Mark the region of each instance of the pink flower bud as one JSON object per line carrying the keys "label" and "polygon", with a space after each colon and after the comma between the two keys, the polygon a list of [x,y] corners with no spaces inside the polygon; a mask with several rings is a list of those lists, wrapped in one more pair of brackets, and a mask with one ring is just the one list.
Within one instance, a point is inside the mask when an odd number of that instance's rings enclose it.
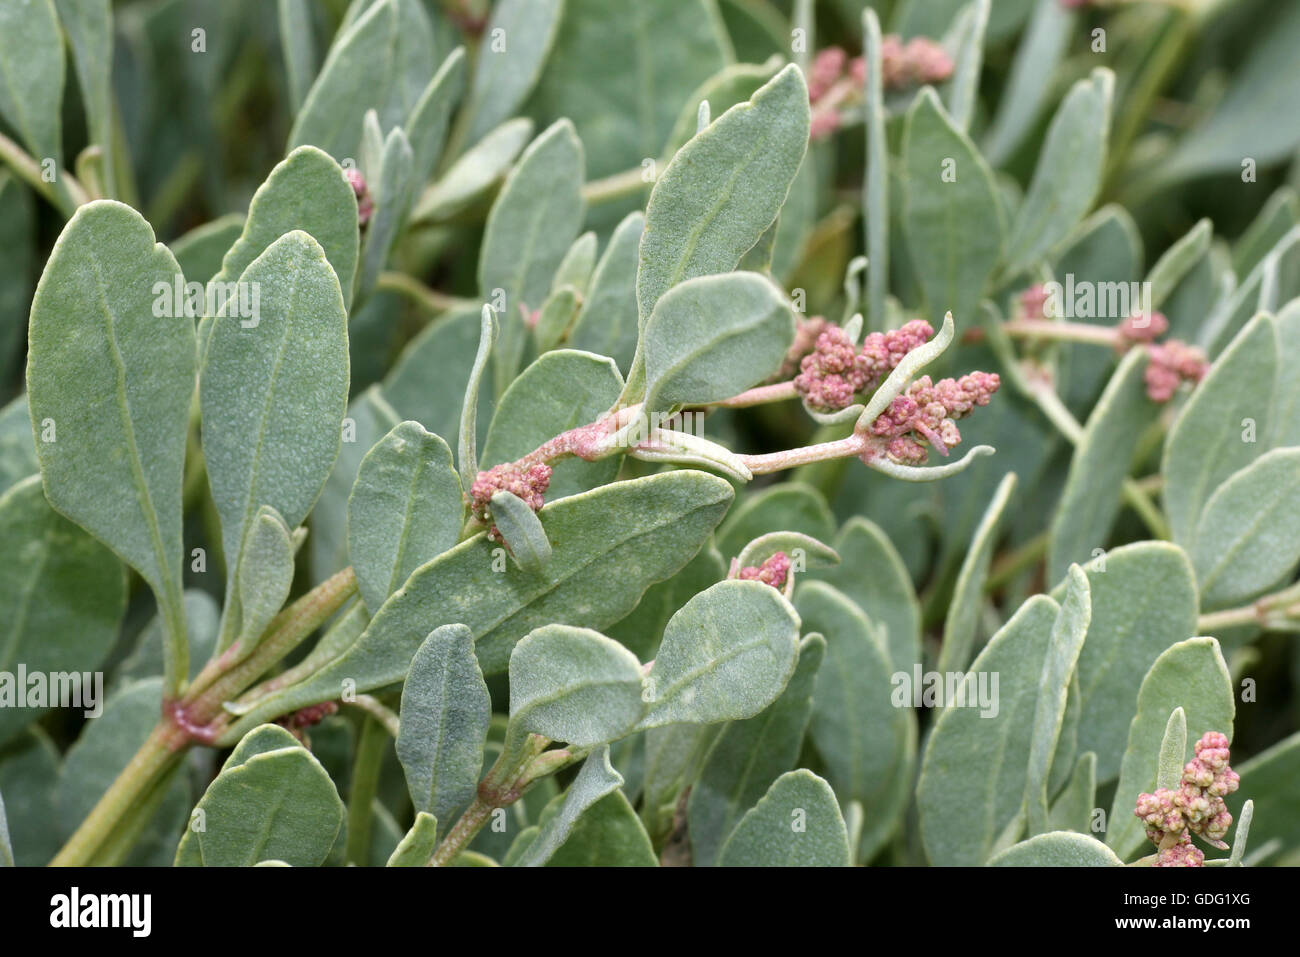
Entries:
{"label": "pink flower bud", "polygon": [[843,73],[847,59],[847,55],[843,48],[832,46],[818,52],[811,63],[807,79],[810,99],[812,103],[818,102],[840,78]]}
{"label": "pink flower bud", "polygon": [[1167,331],[1169,324],[1167,319],[1162,313],[1153,312],[1148,315],[1138,313],[1125,318],[1116,329],[1123,344],[1146,342],[1152,342]]}
{"label": "pink flower bud", "polygon": [[358,225],[363,228],[369,221],[373,213],[373,201],[364,177],[359,170],[354,167],[349,167],[344,170],[346,177],[353,189],[358,203]]}
{"label": "pink flower bud", "polygon": [[1208,369],[1208,363],[1203,351],[1178,340],[1170,340],[1160,344],[1147,344],[1149,362],[1144,374],[1148,395],[1154,402],[1168,402],[1182,381],[1195,383],[1200,381]]}
{"label": "pink flower bud", "polygon": [[[552,470],[550,466],[542,463],[522,468],[514,463],[505,463],[484,471],[480,471],[472,484],[470,494],[470,509],[475,516],[485,522],[490,521],[490,502],[493,495],[500,491],[507,491],[519,497],[534,511],[540,510],[544,503],[544,495],[549,486]],[[495,539],[499,538],[494,525],[488,535]]]}
{"label": "pink flower bud", "polygon": [[791,564],[789,557],[783,552],[779,552],[773,554],[759,566],[747,566],[739,571],[738,578],[742,580],[756,580],[777,589],[782,589],[786,584]]}

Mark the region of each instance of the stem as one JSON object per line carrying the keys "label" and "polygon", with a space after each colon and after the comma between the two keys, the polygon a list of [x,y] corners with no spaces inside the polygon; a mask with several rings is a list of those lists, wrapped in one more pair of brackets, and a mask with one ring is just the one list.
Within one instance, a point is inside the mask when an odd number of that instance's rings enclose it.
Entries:
{"label": "stem", "polygon": [[368,717],[363,722],[357,747],[348,803],[348,825],[346,861],[363,867],[368,863],[370,855],[373,809],[385,747],[389,739],[386,731],[381,723]]}
{"label": "stem", "polygon": [[1033,565],[1046,553],[1050,537],[1048,532],[1043,532],[1021,545],[998,561],[990,573],[985,584],[985,592],[993,592],[1003,586],[1024,569]]}
{"label": "stem", "polygon": [[430,312],[436,314],[476,305],[476,300],[458,297],[432,289],[413,277],[397,271],[384,271],[377,278],[376,289],[401,294]]}
{"label": "stem", "polygon": [[594,206],[613,201],[626,196],[632,196],[653,184],[643,181],[643,169],[639,166],[614,175],[585,183],[582,188],[582,195],[588,206]]}
{"label": "stem", "polygon": [[736,456],[755,474],[765,474],[815,462],[861,455],[872,449],[872,442],[867,436],[855,433],[847,438],[774,453]]}
{"label": "stem", "polygon": [[793,380],[756,387],[732,397],[710,404],[715,407],[726,408],[744,408],[796,398],[798,394],[795,389]]}
{"label": "stem", "polygon": [[261,640],[250,653],[244,653],[242,641],[237,641],[219,656],[211,660],[196,679],[190,691],[177,705],[177,718],[205,741],[215,740],[226,717],[221,706],[227,701],[232,700],[327,620],[357,591],[355,572],[350,566],[328,579],[277,615]]}
{"label": "stem", "polygon": [[1300,581],[1271,594],[1263,596],[1247,606],[1207,613],[1198,617],[1198,633],[1209,634],[1214,630],[1243,625],[1255,624],[1263,627],[1280,626],[1290,622],[1300,620]]}
{"label": "stem", "polygon": [[50,866],[84,866],[90,863],[97,851],[112,838],[121,820],[135,804],[146,796],[154,784],[180,762],[191,743],[184,731],[163,719],[153,730],[149,736],[52,861]]}
{"label": "stem", "polygon": [[1004,321],[1001,327],[1009,337],[1036,340],[1066,341],[1071,342],[1100,345],[1115,348],[1121,343],[1117,330],[1113,327],[1057,320],[1031,319],[1018,318]]}
{"label": "stem", "polygon": [[375,697],[365,694],[358,694],[353,701],[346,702],[350,705],[365,713],[386,730],[389,735],[395,739],[398,735],[400,727],[400,717]]}
{"label": "stem", "polygon": [[79,206],[89,201],[86,191],[71,173],[60,170],[54,183],[45,181],[41,167],[34,158],[13,140],[0,133],[0,159],[48,201],[70,217]]}

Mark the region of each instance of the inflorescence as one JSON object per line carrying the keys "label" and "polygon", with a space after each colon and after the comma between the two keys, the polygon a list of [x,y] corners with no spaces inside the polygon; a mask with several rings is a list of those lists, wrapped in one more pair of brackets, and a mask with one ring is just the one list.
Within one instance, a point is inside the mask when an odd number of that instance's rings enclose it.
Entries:
{"label": "inflorescence", "polygon": [[1191,843],[1190,833],[1196,833],[1214,847],[1225,849],[1229,846],[1222,840],[1233,821],[1223,797],[1236,791],[1240,780],[1238,774],[1229,767],[1229,741],[1223,733],[1207,731],[1195,745],[1195,758],[1185,765],[1179,788],[1158,788],[1154,793],[1141,793],[1137,800],[1135,813],[1144,823],[1147,835],[1158,848],[1156,867],[1204,866],[1204,854]]}

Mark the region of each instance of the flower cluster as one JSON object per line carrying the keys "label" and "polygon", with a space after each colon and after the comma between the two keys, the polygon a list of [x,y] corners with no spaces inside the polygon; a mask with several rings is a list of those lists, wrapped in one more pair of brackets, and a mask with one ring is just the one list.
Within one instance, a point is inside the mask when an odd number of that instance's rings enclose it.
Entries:
{"label": "flower cluster", "polygon": [[358,205],[358,225],[363,228],[367,225],[373,213],[374,207],[373,200],[364,177],[360,171],[354,167],[344,169],[345,175],[355,194]]}
{"label": "flower cluster", "polygon": [[[484,522],[490,522],[490,503],[493,495],[501,491],[510,492],[522,500],[535,512],[542,508],[553,470],[549,465],[542,463],[527,465],[515,463],[506,463],[478,473],[471,487],[470,496],[470,510],[474,516]],[[489,537],[495,540],[501,538],[494,524],[489,531]]]}
{"label": "flower cluster", "polygon": [[856,348],[846,333],[839,327],[829,326],[817,338],[814,351],[801,360],[801,373],[794,378],[794,388],[810,407],[822,411],[834,411],[851,405],[855,394],[873,389],[888,373],[894,369],[906,354],[933,336],[933,328],[925,320],[912,320],[895,330],[868,334],[860,348]]}
{"label": "flower cluster", "polygon": [[869,428],[871,436],[888,439],[885,448],[887,456],[899,464],[914,465],[923,463],[927,457],[926,442],[942,455],[962,440],[955,420],[965,417],[977,406],[987,405],[1000,386],[1000,378],[997,374],[976,371],[955,380],[950,378],[933,383],[928,375],[920,377],[903,393],[896,397],[888,408],[872,422]]}
{"label": "flower cluster", "polygon": [[1239,775],[1229,767],[1229,741],[1223,733],[1207,731],[1195,745],[1195,758],[1185,765],[1180,786],[1174,789],[1160,788],[1153,793],[1139,794],[1134,814],[1142,820],[1148,837],[1160,848],[1155,866],[1203,866],[1204,854],[1191,843],[1190,834],[1197,833],[1210,844],[1222,849],[1228,846],[1223,840],[1233,820],[1222,799],[1239,788]]}
{"label": "flower cluster", "polygon": [[1150,343],[1167,331],[1169,326],[1168,320],[1162,313],[1154,312],[1149,314],[1135,313],[1124,319],[1116,329],[1122,348],[1135,343]]}
{"label": "flower cluster", "polygon": [[758,566],[747,566],[739,570],[736,577],[742,580],[755,580],[771,586],[777,589],[782,589],[786,584],[791,566],[790,557],[784,552],[778,551]]}
{"label": "flower cluster", "polygon": [[1153,401],[1162,403],[1169,400],[1182,382],[1198,383],[1208,370],[1208,362],[1203,350],[1176,340],[1170,340],[1164,343],[1147,345],[1149,362],[1144,375],[1148,395]]}
{"label": "flower cluster", "polygon": [[791,345],[787,352],[780,369],[772,379],[776,381],[787,381],[799,372],[802,359],[815,348],[818,337],[832,325],[822,315],[805,318],[797,318],[796,332]]}
{"label": "flower cluster", "polygon": [[1027,319],[1046,319],[1046,305],[1050,297],[1043,283],[1035,283],[1024,290],[1020,293],[1019,300],[1022,316]]}
{"label": "flower cluster", "polygon": [[[841,122],[839,107],[855,100],[860,100],[865,84],[866,68],[863,56],[850,59],[842,48],[832,46],[819,51],[810,65],[807,81],[813,112],[811,135],[813,139],[824,137],[838,128]],[[954,63],[942,46],[925,37],[915,37],[905,43],[898,34],[883,36],[881,44],[881,77],[885,90],[900,90],[945,80],[953,73]]]}

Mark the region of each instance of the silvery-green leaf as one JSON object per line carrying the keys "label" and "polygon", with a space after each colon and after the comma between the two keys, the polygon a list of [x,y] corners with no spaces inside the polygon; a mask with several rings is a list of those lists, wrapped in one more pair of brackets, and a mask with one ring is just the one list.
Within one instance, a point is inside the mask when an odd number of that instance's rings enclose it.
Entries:
{"label": "silvery-green leaf", "polygon": [[[59,831],[65,838],[74,832],[143,744],[158,721],[163,688],[162,679],[154,678],[132,684],[116,692],[104,706],[101,716],[87,722],[77,740],[64,756],[54,806],[46,809],[47,818],[52,815]],[[166,847],[159,860],[145,860],[146,847],[128,856],[122,847],[116,861],[129,864],[162,863],[171,857],[190,800],[185,782],[168,773],[155,785],[156,799],[143,798],[147,819],[134,821],[130,828],[138,835],[156,825],[168,830],[171,847]],[[125,835],[120,832],[107,837],[108,844]]]}
{"label": "silvery-green leaf", "polygon": [[1160,746],[1156,780],[1156,788],[1172,789],[1177,787],[1181,779],[1184,766],[1184,757],[1187,752],[1187,730],[1185,713],[1182,707],[1176,707],[1170,714]]}
{"label": "silvery-green leaf", "polygon": [[[1119,364],[1089,416],[1071,459],[1063,490],[1049,530],[1048,577],[1053,582],[1063,577],[1070,562],[1084,562],[1105,546],[1122,503],[1122,485],[1127,477],[1139,439],[1158,414],[1160,407],[1148,398],[1144,379],[1148,358],[1142,349],[1133,349]],[[1105,763],[1105,751],[1099,753]]]}
{"label": "silvery-green leaf", "polygon": [[595,231],[588,231],[579,236],[570,246],[556,271],[552,291],[557,292],[568,286],[572,287],[581,295],[586,293],[596,264],[598,241]]}
{"label": "silvery-green leaf", "polygon": [[1300,293],[1300,227],[1293,227],[1272,247],[1251,272],[1230,295],[1221,297],[1198,332],[1197,343],[1204,346],[1212,359],[1217,359],[1226,346],[1256,312],[1274,313]]}
{"label": "silvery-green leaf", "polygon": [[621,370],[629,370],[634,356],[638,335],[637,306],[635,287],[638,263],[638,249],[645,222],[644,214],[638,210],[625,217],[614,231],[592,275],[589,290],[570,335],[570,342],[573,347],[612,357]]}
{"label": "silvery-green leaf", "polygon": [[355,292],[354,307],[364,303],[373,290],[380,272],[385,266],[400,229],[406,218],[414,185],[414,154],[410,143],[402,129],[398,126],[390,132],[383,146],[379,177],[368,183],[374,205],[374,209],[366,229],[365,241],[361,253]]}
{"label": "silvery-green leaf", "polygon": [[[563,340],[578,314],[581,303],[581,293],[575,286],[567,285],[557,287],[542,304],[534,330],[538,351],[544,353],[553,349]],[[565,268],[568,258],[566,253],[566,262],[561,263],[561,268]]]}
{"label": "silvery-green leaf", "polygon": [[[604,628],[627,615],[650,584],[671,577],[699,551],[731,501],[733,490],[724,480],[699,472],[677,471],[618,483],[552,503],[540,513],[554,552],[545,575],[529,575],[509,567],[499,549],[480,534],[416,569],[404,586],[385,603],[360,639],[307,680],[261,700],[232,730],[259,716],[274,717],[308,705],[337,698],[343,679],[352,679],[358,692],[401,681],[414,653],[432,628],[455,621],[467,625],[476,636],[476,651],[485,675],[505,671],[514,642],[535,628],[552,623]],[[621,516],[616,526],[609,523],[611,513]]]}
{"label": "silvery-green leaf", "polygon": [[1275,320],[1263,313],[1249,323],[1218,358],[1182,408],[1166,439],[1161,467],[1165,482],[1162,501],[1176,542],[1195,552],[1197,525],[1209,496],[1230,476],[1253,461],[1262,453],[1259,441],[1246,441],[1253,431],[1258,440],[1267,436],[1278,362],[1278,338]]}
{"label": "silvery-green leaf", "polygon": [[988,862],[990,866],[1019,867],[1093,867],[1122,866],[1123,862],[1104,844],[1090,836],[1069,831],[1055,831],[1037,835],[1015,845],[996,855]]}
{"label": "silvery-green leaf", "polygon": [[1044,79],[1052,76],[1074,33],[1078,15],[1074,9],[1053,0],[1036,0],[1035,12],[1016,50],[1006,88],[1000,100],[997,114],[984,140],[984,151],[993,165],[1000,167],[1005,164],[1036,122],[1053,87]]}
{"label": "silvery-green leaf", "polygon": [[8,823],[2,793],[0,793],[0,867],[11,867],[15,866],[14,854],[10,836]]}
{"label": "silvery-green leaf", "polygon": [[40,469],[37,456],[27,398],[24,392],[0,410],[0,495],[23,479],[38,474]]}
{"label": "silvery-green leaf", "polygon": [[0,5],[0,115],[18,134],[20,138],[39,163],[48,157],[61,165],[61,108],[65,69],[65,57],[60,27],[53,0],[28,0]]}
{"label": "silvery-green leaf", "polygon": [[1034,175],[1009,235],[1005,255],[1008,271],[1031,265],[1068,234],[1090,208],[1100,186],[1106,155],[1115,75],[1108,68],[1098,67],[1088,78],[1078,81],[1062,102],[1049,127]]}
{"label": "silvery-green leaf", "polygon": [[[112,649],[126,605],[126,583],[123,567],[106,548],[56,512],[46,503],[39,478],[31,475],[0,497],[0,606],[8,610],[0,632],[0,744],[46,711],[46,705],[77,706],[77,693],[94,698],[96,691],[92,677]],[[92,712],[104,702],[86,700],[81,710]],[[40,693],[39,706],[19,706]],[[66,672],[70,685],[59,679]]]}
{"label": "silvery-green leaf", "polygon": [[474,797],[483,761],[483,751],[491,715],[491,701],[473,650],[473,634],[463,625],[444,625],[430,633],[413,658],[402,691],[399,732],[396,741],[396,754],[405,772],[407,786],[417,812],[433,814],[448,829]]}
{"label": "silvery-green leaf", "polygon": [[530,119],[516,118],[504,123],[464,154],[434,183],[423,193],[412,214],[412,221],[442,221],[450,218],[481,198],[504,177],[511,165],[530,140],[534,126]]}
{"label": "silvery-green leaf", "polygon": [[851,866],[848,834],[835,794],[825,780],[805,769],[785,773],[774,782],[762,799],[746,813],[721,849],[718,859],[719,866],[809,867]]}
{"label": "silvery-green leaf", "polygon": [[0,750],[0,793],[4,794],[16,866],[45,866],[58,851],[62,842],[58,828],[49,826],[50,809],[56,800],[60,756],[48,735],[35,724]]}
{"label": "silvery-green leaf", "polygon": [[[561,119],[544,131],[528,146],[507,179],[488,216],[479,263],[479,285],[484,298],[495,304],[500,289],[506,313],[540,308],[550,288],[554,274],[582,224],[583,208],[581,193],[584,165],[583,147],[569,121]],[[500,382],[497,389],[502,390],[509,382]]]}
{"label": "silvery-green leaf", "polygon": [[136,210],[111,200],[82,205],[66,226],[45,268],[32,305],[27,372],[31,412],[46,495],[52,505],[114,550],[148,582],[168,620],[167,683],[175,691],[187,670],[181,591],[182,529],[182,477],[195,370],[194,323],[190,316],[157,316],[156,284],[171,289],[180,276],[178,264]]}
{"label": "silvery-green leaf", "polygon": [[[288,527],[297,527],[308,515],[338,457],[348,391],[347,316],[339,284],[319,242],[298,229],[273,242],[243,273],[239,283],[260,289],[260,315],[255,319],[215,318],[200,377],[203,450],[214,502],[221,517],[224,554],[237,556],[247,527],[261,505],[274,506]],[[228,576],[232,583],[237,570],[232,562]]]}
{"label": "silvery-green leaf", "polygon": [[1185,276],[1208,251],[1213,233],[1213,227],[1209,218],[1200,220],[1183,236],[1166,250],[1148,273],[1145,281],[1150,284],[1151,309],[1159,309]]}
{"label": "silvery-green leaf", "polygon": [[289,139],[289,148],[308,144],[318,147],[338,159],[356,158],[365,111],[375,108],[383,130],[403,124],[433,76],[435,59],[432,27],[421,0],[379,0],[347,28],[339,31],[295,120]]}
{"label": "silvery-green leaf", "polygon": [[464,47],[456,47],[445,59],[431,80],[404,124],[414,155],[412,182],[415,188],[421,187],[432,173],[442,154],[452,111],[461,98],[465,89],[467,68]]}
{"label": "silvery-green leaf", "polygon": [[489,503],[492,517],[501,539],[521,570],[530,574],[543,573],[552,556],[552,548],[540,519],[530,506],[517,496],[508,491],[499,491],[492,495]]}
{"label": "silvery-green leaf", "polygon": [[249,523],[237,566],[237,592],[241,618],[239,633],[246,649],[250,649],[283,606],[291,589],[294,571],[294,549],[289,528],[276,510],[269,506],[261,506]]}
{"label": "silvery-green leaf", "polygon": [[[183,596],[187,626],[186,631],[189,644],[189,679],[193,679],[212,655],[217,643],[221,609],[216,600],[207,592],[197,588],[188,588]],[[119,683],[159,676],[163,671],[163,624],[156,615],[143,630],[133,650],[115,669],[114,682]]]}
{"label": "silvery-green leaf", "polygon": [[840,565],[840,555],[833,549],[810,536],[797,532],[773,532],[762,535],[748,543],[735,559],[740,567],[757,566],[778,552],[784,552],[801,571],[809,567],[816,568]]}
{"label": "silvery-green leaf", "polygon": [[909,574],[889,537],[875,524],[860,516],[855,516],[846,523],[834,540],[835,549],[842,560],[834,568],[812,572],[811,577],[827,582],[856,603],[882,634],[895,670],[909,670],[920,658],[921,609]]}
{"label": "silvery-green leaf", "polygon": [[671,834],[680,792],[696,778],[710,745],[725,725],[678,724],[652,729],[645,733],[645,750],[643,796],[640,816],[656,846],[662,845]]}
{"label": "silvery-green leaf", "polygon": [[679,283],[658,299],[644,329],[642,344],[646,378],[645,406],[646,412],[665,411],[676,406],[710,403],[738,394],[772,375],[780,366],[794,336],[794,320],[790,305],[781,290],[770,280],[755,273],[737,272],[720,275],[702,276]]}
{"label": "silvery-green leaf", "polygon": [[824,582],[806,582],[796,592],[796,605],[806,630],[824,634],[827,644],[826,658],[817,676],[809,735],[843,804],[855,800],[873,809],[858,842],[858,861],[870,859],[891,836],[898,824],[912,787],[917,729],[911,701],[896,702],[895,669],[881,635],[856,604]]}
{"label": "silvery-green leaf", "polygon": [[1300,556],[1300,448],[1272,449],[1232,476],[1215,490],[1204,506],[1194,539],[1192,557],[1201,591],[1201,605],[1204,610],[1243,605],[1273,586],[1290,581]]}
{"label": "silvery-green leaf", "polygon": [[798,654],[799,616],[777,590],[755,581],[730,580],[718,583],[688,601],[668,622],[656,658],[647,678],[648,710],[638,726],[642,729],[682,722],[705,723],[748,718],[763,710],[781,693],[794,671]]}
{"label": "silvery-green leaf", "polygon": [[220,272],[223,258],[243,234],[245,218],[241,213],[230,213],[188,231],[172,243],[170,247],[188,281],[196,281],[205,285]]}
{"label": "silvery-green leaf", "polygon": [[556,36],[564,6],[563,0],[502,0],[495,5],[484,29],[466,105],[468,123],[465,144],[471,145],[500,123],[512,116],[524,101],[537,81]]}
{"label": "silvery-green leaf", "polygon": [[1300,222],[1300,197],[1292,186],[1283,186],[1270,196],[1252,223],[1234,242],[1231,265],[1236,275],[1241,276],[1248,275],[1271,249]]}
{"label": "silvery-green leaf", "polygon": [[941,673],[962,671],[967,666],[973,653],[978,626],[985,602],[984,592],[1002,517],[1015,489],[1017,478],[1015,472],[1009,472],[1003,478],[982,517],[963,560],[944,623],[943,638],[937,668]]}
{"label": "silvery-green leaf", "polygon": [[1233,72],[1227,91],[1215,102],[1215,108],[1187,133],[1160,166],[1159,179],[1165,184],[1213,172],[1240,172],[1243,158],[1250,157],[1263,168],[1291,157],[1300,141],[1291,119],[1300,91],[1300,79],[1291,68],[1292,54],[1300,40],[1300,9],[1286,5],[1270,9],[1278,13],[1249,34],[1253,42],[1241,50],[1241,67]]}
{"label": "silvery-green leaf", "polygon": [[[1082,566],[1088,578],[1092,600],[1092,616],[1077,668],[1082,709],[1079,725],[1078,749],[1097,754],[1097,781],[1102,784],[1116,777],[1143,676],[1163,651],[1195,633],[1198,608],[1195,580],[1188,557],[1178,547],[1166,542],[1141,542],[1117,548]],[[1053,592],[1054,598],[1063,598],[1063,585]]]}
{"label": "silvery-green leaf", "polygon": [[[1300,301],[1293,300],[1275,317],[1279,347],[1276,385],[1274,392],[1274,405],[1271,416],[1273,425],[1269,443],[1271,447],[1300,445]],[[0,443],[4,442],[2,425],[0,427]]]}
{"label": "silvery-green leaf", "polygon": [[564,842],[547,861],[547,867],[610,867],[655,866],[659,864],[650,839],[622,789],[610,793],[593,804],[580,816]]}
{"label": "silvery-green leaf", "polygon": [[695,89],[728,62],[728,42],[716,9],[706,0],[660,0],[652,4],[610,4],[604,0],[567,0],[558,36],[530,102],[530,113],[546,123],[561,117],[571,118],[590,155],[589,177],[594,179],[615,174],[641,164],[644,159],[657,160],[680,111]]}
{"label": "silvery-green leaf", "polygon": [[1085,833],[1090,830],[1095,805],[1096,785],[1096,754],[1088,750],[1080,756],[1069,780],[1053,801],[1049,817],[1049,830],[1069,830]]}
{"label": "silvery-green leaf", "polygon": [[343,823],[344,809],[334,785],[324,769],[310,752],[295,742],[265,750],[235,751],[200,800],[196,810],[202,810],[204,829],[196,833],[203,866],[215,867],[249,866],[266,859],[282,860],[293,866],[319,866],[325,859]]}
{"label": "silvery-green leaf", "polygon": [[427,866],[431,860],[436,847],[437,835],[437,821],[434,816],[424,811],[418,811],[411,829],[403,837],[389,858],[386,867],[418,867]]}
{"label": "silvery-green leaf", "polygon": [[732,106],[747,100],[765,83],[772,78],[780,62],[776,57],[766,63],[732,63],[725,66],[697,87],[683,103],[660,155],[670,157],[701,129],[699,125],[700,110],[706,107],[710,116],[719,116]]}
{"label": "silvery-green leaf", "polygon": [[1237,819],[1237,829],[1232,845],[1229,866],[1238,867],[1244,866],[1244,857],[1253,816],[1254,801],[1246,800]]}
{"label": "silvery-green leaf", "polygon": [[467,378],[459,422],[457,460],[462,488],[471,488],[478,471],[477,441],[478,437],[477,415],[480,401],[480,387],[484,376],[489,370],[489,360],[498,338],[498,325],[496,311],[489,305],[482,306],[477,349]]}
{"label": "silvery-green leaf", "polygon": [[629,733],[643,712],[641,667],[635,656],[618,643],[591,629],[549,624],[530,633],[516,644],[510,658],[510,725],[506,743],[531,733],[581,748],[607,743]]}
{"label": "silvery-green leaf", "polygon": [[341,430],[342,440],[339,455],[311,515],[311,533],[309,541],[313,581],[320,582],[350,563],[347,536],[347,513],[348,501],[364,456],[401,418],[387,401],[379,386],[372,386],[350,402]]}
{"label": "silvery-green leaf", "polygon": [[797,667],[784,692],[766,710],[751,718],[726,724],[714,740],[692,789],[687,807],[693,866],[713,865],[721,847],[745,812],[759,800],[778,776],[795,766],[811,713],[814,682],[825,653],[826,641],[814,633],[801,641]]}
{"label": "silvery-green leaf", "polygon": [[608,745],[603,745],[592,751],[567,790],[561,808],[547,822],[522,856],[514,862],[514,866],[533,867],[544,865],[566,840],[584,813],[603,798],[621,787],[623,779],[613,768],[610,762]]}
{"label": "silvery-green leaf", "polygon": [[[1232,739],[1234,712],[1234,688],[1217,641],[1213,638],[1197,637],[1176,643],[1161,654],[1144,677],[1137,698],[1137,710],[1131,724],[1110,819],[1106,842],[1124,860],[1134,855],[1145,840],[1141,823],[1133,813],[1139,793],[1148,792],[1156,785],[1161,745],[1171,711],[1180,705],[1185,712],[1188,744],[1195,742],[1207,731],[1221,732]],[[1191,758],[1190,747],[1183,757],[1185,761]]]}
{"label": "silvery-green leaf", "polygon": [[464,516],[461,486],[453,466],[448,444],[413,421],[403,421],[377,442],[362,460],[348,503],[348,552],[358,580],[359,593],[373,614],[417,567],[457,544]]}
{"label": "silvery-green leaf", "polygon": [[944,352],[955,337],[955,326],[952,313],[948,311],[940,329],[932,339],[908,352],[894,368],[882,384],[877,387],[859,419],[864,427],[875,420],[903,390],[919,371]]}
{"label": "silvery-green leaf", "polygon": [[887,116],[883,101],[881,29],[876,11],[868,6],[863,12],[864,54],[866,69],[864,96],[866,115],[864,126],[866,137],[866,164],[863,213],[867,224],[868,286],[868,319],[872,328],[883,329],[885,322],[885,298],[889,283],[889,147],[886,134]]}
{"label": "silvery-green leaf", "polygon": [[782,531],[795,531],[821,541],[831,541],[835,534],[834,519],[824,497],[816,488],[797,482],[783,482],[745,497],[728,516],[717,537],[717,548],[727,559],[738,555],[749,542],[767,533]]}
{"label": "silvery-green leaf", "polygon": [[953,74],[948,93],[948,110],[956,127],[964,132],[968,130],[975,107],[983,59],[984,40],[991,7],[991,0],[974,0],[963,8],[953,28],[961,37],[960,45],[955,58]]}
{"label": "silvery-green leaf", "polygon": [[638,312],[644,328],[660,297],[683,280],[731,271],[776,218],[806,150],[810,118],[807,88],[800,69],[790,64],[749,99],[727,111],[680,150],[656,182],[646,210],[647,229],[641,240],[637,286]]}
{"label": "silvery-green leaf", "polygon": [[[510,384],[493,414],[481,458],[483,468],[520,459],[550,439],[566,431],[595,421],[615,403],[622,387],[622,378],[611,358],[567,349],[544,353]],[[620,458],[614,456],[591,463],[572,457],[555,463],[546,497],[549,502],[611,482],[617,474]]]}
{"label": "silvery-green leaf", "polygon": [[[357,197],[338,163],[319,149],[304,145],[294,150],[274,168],[253,196],[242,234],[226,254],[220,270],[209,285],[234,283],[241,278],[250,265],[284,234],[294,230],[303,230],[319,243],[338,280],[345,302],[350,301],[358,260]],[[225,293],[214,293],[218,305],[231,293],[227,287]]]}
{"label": "silvery-green leaf", "polygon": [[[949,701],[933,726],[923,760],[917,795],[922,841],[931,864],[975,866],[987,861],[1001,835],[1021,814],[1031,744],[1033,715],[1058,604],[1044,595],[1035,595],[1023,604],[977,656],[957,691],[965,696],[964,707]],[[978,700],[979,676],[984,675],[988,684],[988,707]],[[997,689],[992,688],[993,675],[999,676]]]}
{"label": "silvery-green leaf", "polygon": [[112,136],[112,75],[113,19],[109,0],[55,0],[59,23],[67,36],[85,109],[88,142],[103,148],[103,178],[106,183],[114,184]]}
{"label": "silvery-green leaf", "polygon": [[277,10],[280,41],[284,59],[289,91],[289,103],[295,113],[302,107],[317,72],[318,60],[313,36],[311,15],[307,0],[278,0]]}
{"label": "silvery-green leaf", "polygon": [[985,282],[1000,258],[1006,227],[992,172],[968,137],[949,119],[932,87],[918,95],[907,115],[903,151],[903,162],[906,188],[903,214],[908,247],[931,313],[950,312],[968,322],[973,322]]}
{"label": "silvery-green leaf", "polygon": [[1293,812],[1300,798],[1300,732],[1296,732],[1247,760],[1234,766],[1241,778],[1239,790],[1225,799],[1240,829],[1246,801],[1253,801],[1254,809],[1250,836],[1252,845],[1257,849],[1275,841],[1283,852],[1292,853],[1300,846],[1300,821]]}
{"label": "silvery-green leaf", "polygon": [[1067,589],[1053,626],[1043,664],[1033,716],[1025,790],[1026,819],[1031,836],[1045,832],[1048,828],[1049,773],[1062,730],[1070,682],[1087,633],[1091,615],[1091,600],[1088,578],[1077,565],[1071,565],[1069,572]]}
{"label": "silvery-green leaf", "polygon": [[643,660],[652,660],[668,620],[687,600],[725,577],[727,566],[715,547],[706,544],[693,559],[671,578],[651,586],[640,600],[634,612],[606,630],[607,634],[617,640]]}

